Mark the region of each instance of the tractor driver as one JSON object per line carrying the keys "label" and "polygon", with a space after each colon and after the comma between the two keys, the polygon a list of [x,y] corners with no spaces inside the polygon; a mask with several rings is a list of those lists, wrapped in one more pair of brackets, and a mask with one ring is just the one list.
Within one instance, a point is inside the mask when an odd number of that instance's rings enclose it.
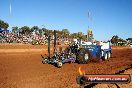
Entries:
{"label": "tractor driver", "polygon": [[77,53],[79,47],[79,43],[76,38],[75,40],[74,38],[73,43],[71,49],[72,49],[72,53]]}

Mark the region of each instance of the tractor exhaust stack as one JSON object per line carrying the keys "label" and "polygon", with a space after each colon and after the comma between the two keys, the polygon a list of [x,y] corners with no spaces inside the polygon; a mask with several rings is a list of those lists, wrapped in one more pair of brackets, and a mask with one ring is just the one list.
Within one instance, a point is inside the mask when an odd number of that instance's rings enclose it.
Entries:
{"label": "tractor exhaust stack", "polygon": [[54,30],[54,54],[56,51],[56,30]]}
{"label": "tractor exhaust stack", "polygon": [[48,34],[48,55],[50,59],[50,31]]}

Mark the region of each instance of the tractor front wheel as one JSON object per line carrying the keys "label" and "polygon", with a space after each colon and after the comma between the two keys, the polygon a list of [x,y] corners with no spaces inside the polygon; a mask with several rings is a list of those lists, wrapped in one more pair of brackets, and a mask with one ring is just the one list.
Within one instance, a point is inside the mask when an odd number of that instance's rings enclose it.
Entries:
{"label": "tractor front wheel", "polygon": [[60,61],[57,62],[57,67],[60,68],[62,67],[62,62]]}
{"label": "tractor front wheel", "polygon": [[108,55],[107,52],[104,56],[104,60],[107,60],[108,59]]}
{"label": "tractor front wheel", "polygon": [[42,61],[43,64],[48,64],[49,62],[48,58],[44,58]]}
{"label": "tractor front wheel", "polygon": [[111,54],[112,53],[108,52],[108,59],[111,58]]}

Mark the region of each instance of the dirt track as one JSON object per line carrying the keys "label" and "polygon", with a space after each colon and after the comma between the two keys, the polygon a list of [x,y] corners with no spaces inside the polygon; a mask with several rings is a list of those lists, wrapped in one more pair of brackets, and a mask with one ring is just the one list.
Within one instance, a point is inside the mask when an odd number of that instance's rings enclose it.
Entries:
{"label": "dirt track", "polygon": [[114,48],[113,51],[113,58],[112,58],[109,60],[101,62],[91,62],[88,64],[79,64],[75,63],[71,64],[64,64],[62,68],[57,68],[51,65],[47,64],[42,64],[41,61],[42,59],[41,54],[45,54],[47,52],[46,49],[47,49],[46,46],[42,46],[22,45],[0,45],[0,88],[79,88],[79,87],[76,83],[76,78],[79,74],[78,69],[80,66],[85,70],[87,74],[112,74],[119,71],[120,70],[125,68],[132,64],[132,49],[130,48],[118,49]]}

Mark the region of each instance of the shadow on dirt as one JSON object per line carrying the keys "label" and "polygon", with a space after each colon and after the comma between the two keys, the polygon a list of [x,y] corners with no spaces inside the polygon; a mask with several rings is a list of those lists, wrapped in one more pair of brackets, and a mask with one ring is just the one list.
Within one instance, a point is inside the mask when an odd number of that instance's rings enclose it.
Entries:
{"label": "shadow on dirt", "polygon": [[93,88],[96,84],[97,86],[97,83],[93,83],[91,84],[90,84],[86,86],[83,87],[85,88]]}

